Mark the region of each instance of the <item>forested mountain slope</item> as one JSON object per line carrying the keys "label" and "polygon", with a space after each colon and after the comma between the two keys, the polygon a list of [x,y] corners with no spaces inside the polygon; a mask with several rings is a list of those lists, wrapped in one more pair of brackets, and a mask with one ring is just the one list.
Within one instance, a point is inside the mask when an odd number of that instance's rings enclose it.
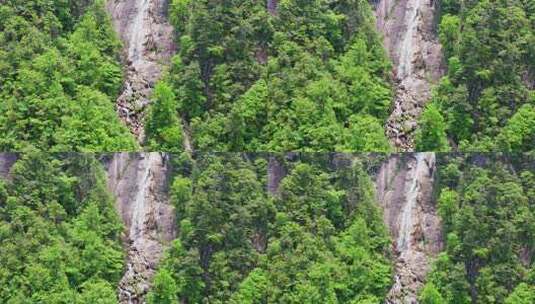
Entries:
{"label": "forested mountain slope", "polygon": [[[155,276],[153,290],[148,296],[148,303],[173,303],[179,302],[198,303],[377,303],[384,299],[391,284],[392,273],[389,238],[374,196],[373,184],[362,163],[349,155],[312,154],[266,155],[242,154],[201,154],[189,165],[184,166],[184,158],[180,162],[171,189],[171,196],[177,210],[179,237],[172,245]],[[265,191],[270,181],[276,181],[269,192]],[[273,171],[276,162],[279,169]]]}
{"label": "forested mountain slope", "polygon": [[533,156],[518,154],[463,154],[459,155],[443,154],[439,158],[438,211],[442,219],[446,241],[445,250],[437,259],[422,294],[422,303],[501,303],[514,304],[533,303],[535,299],[535,163]]}
{"label": "forested mountain slope", "polygon": [[428,109],[421,123],[421,149],[431,150],[444,145],[440,135],[446,131],[454,149],[462,151],[529,151],[534,149],[535,137],[535,2],[531,0],[469,1],[448,0],[442,2],[439,34],[448,66],[447,76],[443,78],[434,95],[432,105]]}
{"label": "forested mountain slope", "polygon": [[[275,154],[197,153],[191,157],[185,154],[51,154],[31,152],[18,154],[0,154],[0,282],[0,299],[7,303],[34,302],[57,303],[178,303],[325,303],[532,303],[535,289],[535,201],[535,160],[528,154],[437,154],[428,153],[414,154]],[[108,169],[108,193],[103,167]]]}
{"label": "forested mountain slope", "polygon": [[72,151],[104,151],[137,150],[137,144],[115,114],[113,100],[118,93],[122,83],[122,70],[117,58],[121,45],[112,28],[107,14],[103,7],[103,1],[81,1],[77,0],[45,1],[8,0],[0,2],[0,100],[0,151],[16,151],[32,146],[45,150]]}
{"label": "forested mountain slope", "polygon": [[247,1],[240,0],[208,1],[175,0],[165,1],[68,0],[40,1],[5,0],[0,5],[0,129],[0,149],[6,151],[20,150],[30,146],[57,151],[97,151],[138,150],[135,138],[148,150],[183,151],[388,151],[392,149],[426,151],[530,151],[535,141],[534,88],[535,5],[532,0],[466,1],[401,1],[329,0]]}
{"label": "forested mountain slope", "polygon": [[[165,44],[169,30],[160,26],[165,15],[164,2],[108,1],[106,8],[113,18],[116,34],[112,29],[102,1],[25,1],[10,0],[2,2],[0,30],[2,45],[0,61],[2,108],[0,128],[6,135],[0,143],[3,151],[20,150],[30,145],[49,150],[88,150],[92,151],[135,150],[137,145],[117,118],[117,113],[139,140],[143,140],[144,109],[151,95],[154,105],[146,122],[147,150],[182,150],[181,141],[188,149],[190,140],[196,149],[224,151],[293,150],[390,150],[384,134],[383,125],[388,115],[392,93],[388,81],[389,65],[374,27],[371,9],[366,1],[342,1],[335,3],[324,1],[272,1],[268,10],[265,1],[170,1],[167,16],[174,27],[179,54],[169,63],[169,55],[175,47]],[[169,66],[169,72],[164,81],[154,88],[161,66]],[[117,36],[124,39],[122,67],[118,61],[121,48]],[[115,116],[112,100],[117,100]]]}
{"label": "forested mountain slope", "polygon": [[[535,164],[532,156],[520,154],[438,154],[435,167],[432,154],[371,155],[327,154],[198,154],[194,159],[175,157],[175,175],[171,190],[171,201],[177,209],[179,235],[159,267],[147,298],[150,303],[173,303],[177,301],[223,303],[408,303],[532,303],[535,286],[533,275],[535,264],[534,222],[535,216],[533,187]],[[373,195],[377,186],[377,200]],[[389,238],[386,227],[391,229]]]}
{"label": "forested mountain slope", "polygon": [[170,3],[169,17],[176,31],[179,54],[173,58],[167,77],[156,87],[152,109],[147,125],[146,132],[149,150],[182,150],[178,140],[182,133],[180,121],[187,127],[194,149],[204,151],[284,151],[299,150],[322,151],[342,150],[365,151],[384,151],[392,149],[386,139],[383,126],[389,113],[393,93],[389,82],[390,66],[376,31],[371,6],[365,1],[300,1],[273,1],[270,13],[265,1],[189,1],[175,0]]}
{"label": "forested mountain slope", "polygon": [[[532,149],[535,136],[533,125],[534,51],[535,32],[532,1],[445,1],[437,2],[409,1],[379,1],[374,3],[378,22],[376,31],[370,5],[364,1],[292,1],[252,2],[228,1],[221,3],[176,0],[171,2],[169,17],[175,28],[179,53],[174,59],[166,79],[157,87],[152,114],[147,122],[148,146],[152,149],[181,150],[177,143],[183,133],[197,150],[233,151],[298,150],[322,151],[327,150],[379,151],[392,149],[380,134],[386,134],[397,148],[422,151],[527,151]],[[390,66],[382,50],[381,34],[394,66]],[[439,78],[446,71],[447,75],[437,84]]]}
{"label": "forested mountain slope", "polygon": [[123,227],[114,207],[114,201],[106,189],[105,176],[101,166],[91,154],[71,154],[65,155],[31,152],[25,154],[15,155],[0,154],[1,161],[8,160],[9,175],[0,177],[0,303],[116,303],[116,288],[123,271],[124,263],[120,237]]}

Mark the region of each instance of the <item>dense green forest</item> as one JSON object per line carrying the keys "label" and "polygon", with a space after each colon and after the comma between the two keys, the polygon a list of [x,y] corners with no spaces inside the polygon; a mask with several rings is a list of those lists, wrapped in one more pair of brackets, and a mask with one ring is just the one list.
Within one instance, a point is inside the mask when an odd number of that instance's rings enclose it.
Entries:
{"label": "dense green forest", "polygon": [[[433,101],[440,110],[446,124],[427,124],[427,134],[431,128],[440,133],[446,131],[456,150],[465,151],[528,151],[535,148],[535,2],[531,0],[470,1],[458,0],[441,1],[441,18],[439,26],[439,37],[443,47],[445,60],[448,64],[448,72],[436,89]],[[441,139],[434,139],[435,143],[445,140]],[[428,111],[434,111],[434,106]]]}
{"label": "dense green forest", "polygon": [[0,131],[0,151],[19,151],[31,146],[48,151],[108,151],[137,150],[137,145],[133,137],[114,112],[114,101],[122,85],[122,68],[117,58],[122,47],[111,25],[110,19],[104,8],[104,1],[54,0],[7,0],[0,3]]}
{"label": "dense green forest", "polygon": [[[229,1],[223,2],[174,0],[171,4],[170,19],[175,27],[180,52],[174,59],[166,78],[155,98],[154,115],[148,120],[149,147],[155,149],[180,150],[181,119],[189,127],[194,147],[206,151],[288,151],[292,150],[327,151],[386,151],[391,149],[384,136],[384,122],[390,111],[393,95],[389,75],[391,68],[375,28],[370,5],[365,1],[280,1],[276,14],[271,14],[266,10],[264,1]],[[416,151],[529,151],[535,141],[535,3],[529,0],[505,1],[467,1],[449,0],[441,2],[438,34],[444,50],[444,59],[447,63],[447,74],[439,83],[421,119],[416,138]]]}
{"label": "dense green forest", "polygon": [[[388,57],[372,9],[380,0],[168,0],[160,13],[154,0],[114,2],[116,13],[112,14],[106,0],[0,0],[0,151],[20,151],[9,155],[0,153],[0,303],[100,303],[123,303],[128,287],[144,287],[130,294],[151,304],[182,303],[248,304],[291,303],[391,304],[393,287],[418,290],[410,292],[424,304],[535,304],[535,153],[535,60],[535,0],[441,0],[401,1],[403,19],[414,11],[414,29],[395,29],[395,39],[405,41],[404,33],[427,36],[422,27],[429,26],[441,42],[445,74],[437,73],[438,83],[431,84],[432,73],[422,72],[430,97],[421,104],[408,91]],[[418,282],[400,283],[400,266],[417,261],[403,256],[395,236],[405,218],[431,214],[440,220],[408,221],[411,246],[423,252],[429,240],[436,242],[436,252],[423,256],[431,271],[409,276]],[[408,153],[391,158],[394,149],[385,132],[392,111],[418,112],[398,128],[415,127],[407,134],[416,151],[448,152],[424,159]],[[139,79],[134,87],[128,78],[142,73],[131,65],[127,35],[136,38],[140,67],[154,57],[148,74],[155,79]],[[117,97],[126,90],[133,91],[123,102],[140,106],[128,108],[142,134],[133,133],[117,114]],[[436,23],[421,25],[423,2],[436,6]],[[169,54],[158,58],[155,39],[173,36]],[[135,35],[127,23],[134,19],[154,33]],[[158,231],[161,217],[169,221],[171,244]],[[138,230],[145,233],[149,254],[134,245]],[[103,152],[143,150],[170,152],[150,155],[133,153],[120,156]],[[168,32],[152,30],[153,19],[173,27]],[[122,42],[113,26],[117,18],[126,18],[121,34]],[[417,50],[408,60],[415,65],[426,64]],[[438,239],[428,238],[419,229],[436,229]],[[401,214],[390,221],[385,207]],[[387,187],[375,189],[381,175]],[[405,97],[414,104],[397,106]],[[142,262],[132,263],[132,250]],[[124,212],[117,202],[133,207]],[[346,154],[332,151],[375,152]],[[429,185],[420,183],[424,175]]]}
{"label": "dense green forest", "polygon": [[[297,0],[277,1],[276,10],[266,9],[266,1],[247,1],[241,0],[212,1],[171,0],[167,17],[174,28],[177,53],[166,65],[167,72],[153,91],[152,106],[145,122],[146,150],[183,151],[184,135],[189,136],[195,151],[388,151],[392,149],[385,135],[385,122],[392,109],[394,86],[391,75],[392,68],[376,28],[371,3],[364,0]],[[103,0],[4,0],[0,7],[0,130],[0,150],[18,151],[30,146],[49,151],[100,151],[139,150],[138,144],[114,111],[114,103],[122,87],[126,68],[119,60],[122,45],[113,28]],[[439,3],[438,34],[448,72],[436,87],[416,132],[416,151],[532,151],[535,139],[535,3],[531,0],[469,1],[445,0]]]}
{"label": "dense green forest", "polygon": [[445,251],[437,257],[432,273],[428,277],[428,282],[422,293],[422,303],[491,303],[526,304],[535,302],[535,164],[533,156],[517,154],[513,155],[491,154],[469,154],[463,155],[443,154],[440,159],[439,167],[440,173],[438,211],[442,219],[445,241]]}
{"label": "dense green forest", "polygon": [[[193,160],[183,157],[176,160],[178,170],[171,188],[172,200],[177,209],[180,235],[168,252],[155,277],[153,289],[148,298],[150,303],[174,303],[178,301],[197,303],[382,303],[393,282],[393,255],[390,250],[390,240],[374,195],[375,191],[370,179],[384,155],[291,154],[276,156],[286,172],[276,192],[264,191],[269,179],[265,172],[269,158],[261,155],[225,154],[204,154]],[[420,292],[420,303],[487,303],[526,304],[535,301],[535,264],[533,258],[535,250],[535,163],[533,156],[518,154],[440,154],[438,164],[437,211],[442,219],[444,238],[444,250],[433,263],[433,268]]]}
{"label": "dense green forest", "polygon": [[[375,195],[373,178],[387,154],[237,154],[200,153],[171,155],[172,176],[169,182],[170,203],[174,205],[177,219],[178,237],[169,246],[152,279],[152,287],[146,298],[149,303],[382,303],[394,282],[396,254]],[[117,303],[117,285],[125,270],[124,227],[114,207],[114,200],[106,188],[106,177],[103,170],[104,158],[89,154],[59,154],[29,152],[18,154],[8,178],[0,180],[0,296],[3,303]],[[442,220],[443,250],[432,262],[432,268],[420,293],[420,303],[478,303],[531,304],[535,299],[535,159],[529,154],[439,154],[437,166],[438,179],[435,187],[437,211]]]}
{"label": "dense green forest", "polygon": [[260,155],[230,154],[204,154],[192,161],[181,159],[171,188],[172,202],[176,205],[180,235],[173,244],[155,277],[153,289],[148,298],[150,303],[273,303],[378,303],[382,301],[392,282],[392,266],[390,260],[390,241],[374,196],[373,184],[360,160],[352,160],[351,156],[336,156],[325,154],[308,154],[277,157],[288,173],[281,181],[276,193],[266,193],[266,167],[268,160]]}
{"label": "dense green forest", "polygon": [[176,30],[177,41],[180,51],[173,59],[167,76],[158,88],[146,132],[150,149],[176,151],[181,149],[179,120],[190,126],[194,148],[203,151],[286,151],[299,150],[322,151],[344,150],[365,151],[386,151],[391,149],[385,136],[383,126],[390,109],[393,93],[389,82],[390,66],[375,28],[373,14],[368,1],[358,0],[330,1],[321,0],[313,1],[296,0],[279,2],[276,14],[269,14],[265,1],[200,1],[172,0],[170,6],[169,17]]}
{"label": "dense green forest", "polygon": [[10,178],[6,181],[0,178],[0,264],[0,303],[88,303],[116,303],[116,286],[123,273],[124,256],[120,239],[123,227],[114,207],[114,201],[107,191],[105,181],[105,176],[101,166],[92,155],[79,154],[59,155],[45,153],[30,152],[21,155],[11,169]]}

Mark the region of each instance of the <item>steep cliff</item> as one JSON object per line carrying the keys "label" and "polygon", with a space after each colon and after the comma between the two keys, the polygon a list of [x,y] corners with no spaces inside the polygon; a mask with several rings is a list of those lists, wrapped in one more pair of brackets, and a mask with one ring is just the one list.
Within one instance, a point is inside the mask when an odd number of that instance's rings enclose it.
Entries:
{"label": "steep cliff", "polygon": [[123,60],[126,66],[126,77],[122,92],[116,102],[116,108],[119,116],[127,125],[139,141],[143,141],[143,122],[150,99],[152,89],[160,77],[164,66],[175,51],[173,28],[168,23],[166,13],[168,4],[166,0],[108,0],[107,8],[112,18],[115,29],[125,45]]}
{"label": "steep cliff", "polygon": [[430,267],[431,258],[441,250],[441,224],[436,212],[433,197],[433,190],[435,175],[435,153],[419,153],[417,154],[393,155],[383,164],[376,178],[377,199],[384,210],[384,219],[389,228],[394,241],[393,245],[396,256],[396,270],[395,283],[388,295],[387,303],[417,303],[417,295],[424,282]]}
{"label": "steep cliff", "polygon": [[409,151],[413,149],[413,134],[417,126],[417,121],[423,109],[430,97],[432,84],[437,82],[444,71],[441,48],[437,38],[436,27],[436,14],[437,6],[434,0],[379,0],[375,6],[375,10],[377,21],[377,29],[383,34],[384,44],[394,65],[394,74],[397,85],[394,106],[386,126],[386,132],[392,143],[399,149],[403,151]]}
{"label": "steep cliff", "polygon": [[126,153],[116,153],[107,166],[108,178],[108,188],[116,197],[116,207],[126,227],[125,236],[125,246],[128,253],[127,268],[119,285],[119,298],[121,303],[144,303],[143,299],[150,287],[150,282],[165,246],[176,237],[175,213],[174,208],[168,204],[167,192],[168,164],[167,156],[159,153],[132,154]]}
{"label": "steep cliff", "polygon": [[269,194],[273,196],[277,195],[279,186],[282,179],[286,176],[287,172],[286,168],[284,166],[277,157],[276,155],[270,156],[268,161],[267,176],[267,189]]}

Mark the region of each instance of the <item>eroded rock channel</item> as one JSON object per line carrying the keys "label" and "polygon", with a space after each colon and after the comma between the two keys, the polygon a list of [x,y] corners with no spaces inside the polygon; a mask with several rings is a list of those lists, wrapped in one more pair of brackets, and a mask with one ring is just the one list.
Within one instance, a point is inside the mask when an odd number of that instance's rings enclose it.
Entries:
{"label": "eroded rock channel", "polygon": [[436,22],[437,8],[437,1],[429,0],[378,0],[375,5],[375,10],[377,22],[377,29],[383,34],[384,44],[394,65],[394,76],[396,83],[396,96],[391,114],[386,124],[386,133],[393,145],[401,151],[412,151],[414,147],[414,133],[417,127],[417,122],[426,104],[431,96],[431,86],[439,80],[444,71],[441,48],[437,38]]}
{"label": "eroded rock channel", "polygon": [[118,293],[120,303],[137,304],[144,303],[144,297],[149,290],[152,277],[166,245],[176,237],[175,211],[168,201],[167,190],[168,180],[168,155],[159,153],[115,153],[107,165],[108,179],[108,188],[116,198],[116,207],[125,225],[125,245],[127,252],[126,270],[119,284]]}
{"label": "eroded rock channel", "polygon": [[417,153],[393,155],[383,164],[376,178],[377,199],[384,211],[384,221],[389,228],[394,241],[393,246],[396,255],[395,272],[395,281],[387,297],[387,304],[409,304],[418,303],[417,298],[420,289],[424,284],[426,276],[430,269],[432,258],[438,254],[442,246],[442,240],[441,224],[436,212],[433,196],[433,190],[436,170],[434,153]]}
{"label": "eroded rock channel", "polygon": [[126,68],[126,76],[122,91],[116,102],[116,109],[119,116],[141,143],[144,139],[143,124],[153,87],[160,77],[163,69],[175,51],[173,28],[167,21],[168,0],[108,0],[107,8],[116,30],[124,44],[123,60]]}

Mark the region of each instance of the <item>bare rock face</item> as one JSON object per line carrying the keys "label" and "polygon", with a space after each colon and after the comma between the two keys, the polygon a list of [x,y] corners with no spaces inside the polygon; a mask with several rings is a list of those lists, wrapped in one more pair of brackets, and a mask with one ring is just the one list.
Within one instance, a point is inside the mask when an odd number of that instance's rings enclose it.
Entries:
{"label": "bare rock face", "polygon": [[377,199],[383,207],[385,222],[389,228],[394,242],[393,246],[397,256],[395,268],[396,267],[395,282],[387,297],[387,303],[396,304],[407,304],[418,303],[417,298],[419,290],[423,285],[430,266],[431,259],[441,250],[442,244],[441,224],[436,212],[433,200],[433,189],[435,174],[435,153],[418,153],[405,155],[393,155],[383,164],[376,178]]}
{"label": "bare rock face", "polygon": [[423,109],[431,96],[431,85],[437,82],[444,73],[441,48],[437,38],[436,27],[436,6],[434,0],[381,0],[376,3],[375,8],[378,30],[383,33],[385,46],[394,65],[394,73],[397,84],[396,96],[392,113],[387,122],[386,129],[387,134],[391,141],[400,151],[412,151],[414,145],[413,136],[417,126],[417,122]]}
{"label": "bare rock face", "polygon": [[17,153],[2,152],[1,154],[0,152],[0,178],[5,179],[9,178],[9,173],[11,169],[11,168],[16,161],[18,157]]}
{"label": "bare rock face", "polygon": [[278,4],[278,0],[267,0],[267,8],[269,13],[273,15],[275,15],[277,14]]}
{"label": "bare rock face", "polygon": [[276,156],[270,156],[268,162],[267,175],[268,183],[267,187],[268,193],[274,196],[278,195],[278,189],[281,181],[287,174],[286,169],[282,163],[278,160]]}
{"label": "bare rock face", "polygon": [[168,5],[167,0],[108,0],[107,9],[111,16],[115,28],[125,45],[123,60],[127,68],[125,81],[122,92],[116,102],[116,108],[119,115],[139,141],[143,141],[143,123],[153,87],[160,77],[164,65],[168,62],[175,51],[175,45],[173,39],[173,27],[167,23],[166,11]]}
{"label": "bare rock face", "polygon": [[175,211],[173,207],[168,204],[167,189],[168,164],[167,156],[159,153],[116,153],[108,165],[108,188],[116,196],[116,207],[126,226],[125,237],[125,246],[128,251],[127,268],[119,284],[118,291],[120,303],[145,303],[144,298],[150,287],[151,280],[157,265],[162,255],[165,246],[176,237]]}

